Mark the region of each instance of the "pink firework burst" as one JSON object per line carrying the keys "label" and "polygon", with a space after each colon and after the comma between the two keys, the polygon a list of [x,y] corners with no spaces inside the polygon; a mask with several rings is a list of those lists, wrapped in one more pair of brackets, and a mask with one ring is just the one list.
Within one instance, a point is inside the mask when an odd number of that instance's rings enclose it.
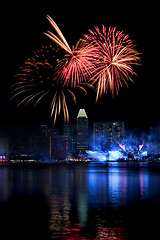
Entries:
{"label": "pink firework burst", "polygon": [[82,39],[81,39],[77,42],[76,46],[71,48],[57,25],[54,21],[50,16],[47,16],[47,18],[50,23],[56,32],[58,36],[58,37],[54,34],[52,32],[48,31],[44,34],[49,37],[52,41],[59,45],[66,53],[64,57],[59,63],[56,67],[56,72],[55,77],[63,81],[64,86],[68,86],[75,87],[86,81],[90,76],[91,78],[92,71],[94,67],[93,56],[95,56],[96,52],[97,50],[98,52],[98,47],[94,46],[93,42],[90,43],[86,42]]}
{"label": "pink firework burst", "polygon": [[92,76],[92,72],[94,67],[93,56],[95,56],[96,52],[98,48],[93,46],[91,43],[86,45],[84,43],[81,39],[76,45],[75,47],[72,47],[72,53],[67,53],[64,57],[59,63],[56,68],[56,75],[65,81],[63,82],[64,86],[68,86],[75,87],[80,84],[86,82]]}
{"label": "pink firework burst", "polygon": [[114,28],[109,27],[109,31],[106,31],[106,27],[102,25],[102,31],[96,26],[94,31],[90,30],[88,35],[85,35],[85,40],[86,42],[94,44],[94,46],[97,46],[98,50],[96,53],[96,57],[92,58],[92,62],[95,67],[92,70],[92,84],[96,85],[97,91],[97,98],[108,91],[109,88],[114,96],[114,92],[118,93],[121,86],[123,82],[128,86],[127,81],[133,81],[131,76],[135,75],[135,73],[132,66],[136,64],[138,65],[140,61],[140,54],[136,51],[132,41],[129,36],[124,34],[123,31],[117,31],[115,26]]}

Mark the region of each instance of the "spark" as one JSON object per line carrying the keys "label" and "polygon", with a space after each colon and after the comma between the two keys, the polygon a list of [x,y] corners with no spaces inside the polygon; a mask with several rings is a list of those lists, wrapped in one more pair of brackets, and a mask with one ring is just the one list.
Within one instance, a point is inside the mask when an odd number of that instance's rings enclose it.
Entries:
{"label": "spark", "polygon": [[49,31],[46,32],[48,33],[43,33],[47,36],[55,43],[59,45],[60,47],[66,51],[66,53],[63,59],[59,61],[59,63],[56,67],[56,71],[55,77],[63,81],[64,86],[68,86],[75,87],[86,81],[87,78],[92,76],[91,75],[92,71],[90,71],[94,68],[92,59],[95,54],[96,50],[98,50],[94,45],[93,43],[87,43],[87,44],[81,39],[77,42],[76,46],[71,49],[69,45],[58,26],[57,25],[51,17],[47,15],[47,18],[56,32],[58,33],[59,39],[56,35]]}
{"label": "spark", "polygon": [[25,61],[22,67],[20,67],[20,72],[14,77],[20,80],[11,86],[11,96],[10,100],[18,98],[19,103],[18,101],[17,108],[23,104],[27,105],[30,103],[34,105],[34,107],[39,103],[40,103],[42,99],[46,98],[47,103],[52,96],[50,107],[51,111],[50,116],[53,120],[55,125],[58,116],[60,116],[63,112],[64,121],[69,121],[69,113],[67,103],[68,99],[72,99],[75,104],[76,100],[76,97],[72,90],[66,87],[59,81],[54,77],[55,73],[55,67],[57,63],[57,56],[54,54],[59,52],[54,50],[51,45],[48,47],[43,45],[40,50],[33,51],[33,56]]}
{"label": "spark", "polygon": [[70,53],[72,53],[72,51],[65,38],[61,31],[57,25],[52,18],[48,15],[46,16],[48,17],[46,17],[59,36],[60,38],[60,39],[55,35],[51,32],[49,31],[46,32],[48,33],[43,33],[47,36],[54,42],[57,44],[67,52]]}
{"label": "spark", "polygon": [[140,54],[136,51],[132,41],[129,36],[124,34],[123,31],[119,31],[114,28],[109,27],[108,33],[106,27],[102,25],[102,31],[96,26],[94,31],[90,30],[88,35],[84,35],[84,41],[91,43],[97,46],[98,50],[96,53],[96,58],[92,58],[95,68],[92,68],[92,74],[93,76],[91,80],[94,85],[96,85],[97,91],[97,98],[103,94],[107,93],[109,88],[113,96],[115,91],[117,95],[123,82],[128,86],[127,81],[133,81],[131,76],[135,75],[132,65],[139,65],[140,59]]}

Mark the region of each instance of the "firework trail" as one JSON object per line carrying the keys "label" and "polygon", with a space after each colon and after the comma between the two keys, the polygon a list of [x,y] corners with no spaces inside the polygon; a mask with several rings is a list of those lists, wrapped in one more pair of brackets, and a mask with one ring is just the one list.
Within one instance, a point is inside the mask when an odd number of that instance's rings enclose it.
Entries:
{"label": "firework trail", "polygon": [[57,25],[52,18],[48,15],[46,16],[48,17],[46,17],[50,23],[57,33],[60,38],[59,38],[51,32],[49,31],[46,32],[48,33],[43,33],[47,36],[54,42],[57,44],[67,52],[71,54],[72,54],[72,51],[66,40],[61,31]]}
{"label": "firework trail", "polygon": [[[42,99],[48,95],[52,96],[51,105],[51,112],[50,116],[53,117],[54,123],[55,123],[58,115],[63,112],[64,121],[69,121],[69,113],[67,105],[67,98],[72,98],[73,101],[76,102],[76,98],[72,90],[68,88],[64,87],[62,83],[54,78],[54,70],[56,65],[59,61],[58,57],[59,53],[59,49],[54,49],[51,45],[49,46],[42,46],[40,50],[33,51],[33,56],[25,61],[23,65],[20,69],[20,73],[15,76],[19,81],[15,84],[11,86],[11,99],[18,98],[19,102],[17,106],[23,104],[27,105],[34,102],[35,107]],[[86,89],[80,88],[84,91]]]}
{"label": "firework trail", "polygon": [[141,151],[144,146],[144,144],[146,140],[145,138],[140,146],[139,144],[139,153]]}
{"label": "firework trail", "polygon": [[96,85],[97,91],[97,98],[108,91],[109,88],[114,96],[114,92],[118,93],[123,81],[128,87],[127,81],[132,81],[131,76],[135,75],[133,70],[132,65],[138,65],[140,61],[140,55],[135,49],[132,41],[128,35],[126,35],[121,31],[116,30],[116,27],[112,28],[110,26],[108,31],[106,31],[106,27],[102,24],[102,31],[96,26],[94,31],[90,30],[88,35],[84,35],[84,41],[91,43],[99,49],[96,52],[96,57],[92,58],[92,62],[95,67],[92,70],[92,84]]}
{"label": "firework trail", "polygon": [[91,77],[92,70],[94,67],[93,62],[93,58],[98,50],[98,47],[94,46],[94,44],[92,43],[85,42],[81,39],[78,41],[75,47],[73,45],[72,50],[70,47],[58,26],[57,25],[50,16],[47,16],[47,18],[50,23],[59,36],[59,38],[54,34],[52,32],[48,31],[44,34],[49,37],[52,41],[59,45],[60,47],[66,51],[66,53],[64,57],[59,63],[56,67],[56,74],[58,79],[63,79],[63,82],[64,86],[68,86],[75,87],[87,81],[85,80]]}
{"label": "firework trail", "polygon": [[115,138],[113,138],[117,143],[121,149],[124,149],[122,150],[126,152],[126,148],[124,144],[119,143]]}

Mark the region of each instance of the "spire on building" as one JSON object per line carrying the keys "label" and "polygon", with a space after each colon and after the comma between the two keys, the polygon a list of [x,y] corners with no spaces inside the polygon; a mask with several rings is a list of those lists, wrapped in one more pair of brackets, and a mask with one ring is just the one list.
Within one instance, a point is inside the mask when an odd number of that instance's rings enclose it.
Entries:
{"label": "spire on building", "polygon": [[77,118],[88,118],[86,113],[85,109],[80,109],[78,114]]}

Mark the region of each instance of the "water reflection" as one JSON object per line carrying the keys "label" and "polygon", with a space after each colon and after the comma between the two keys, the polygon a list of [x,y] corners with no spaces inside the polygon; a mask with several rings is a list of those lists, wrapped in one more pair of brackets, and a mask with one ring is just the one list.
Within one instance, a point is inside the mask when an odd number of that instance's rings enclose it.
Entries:
{"label": "water reflection", "polygon": [[50,222],[50,229],[52,233],[52,238],[59,238],[63,235],[65,235],[69,232],[70,220],[69,214],[70,212],[70,206],[68,196],[64,197],[59,197],[53,194],[51,200]]}
{"label": "water reflection", "polygon": [[[91,234],[96,239],[112,238],[117,239],[123,239],[126,234],[121,226],[122,220],[121,218],[117,217],[113,220],[112,218],[112,225],[115,227],[111,227],[111,220],[110,215],[106,215],[108,209],[123,207],[127,206],[130,204],[135,204],[149,197],[149,179],[150,175],[147,169],[139,168],[133,169],[125,167],[121,168],[117,165],[107,167],[79,167],[63,170],[63,179],[65,179],[62,185],[62,178],[59,188],[59,195],[66,196],[61,200],[57,200],[60,207],[65,206],[67,210],[65,211],[61,209],[60,214],[61,221],[67,218],[67,223],[60,222],[59,226],[64,225],[63,231],[60,231],[67,240],[68,235],[74,239],[78,239],[79,234],[83,235],[83,239],[87,239],[86,236]],[[52,210],[51,225],[51,229],[58,229],[55,222],[56,216],[55,211],[60,208],[52,201]],[[54,199],[58,196],[54,194]],[[98,215],[99,208],[101,210]],[[54,180],[53,186],[56,182]],[[61,173],[55,173],[59,175]]]}
{"label": "water reflection", "polygon": [[127,179],[130,176],[127,176],[128,173],[126,169],[121,169],[116,166],[115,164],[106,169],[92,169],[92,168],[88,170],[88,180],[87,178],[88,184],[88,189],[90,196],[90,200],[91,204],[111,205],[114,207],[125,205],[127,200],[127,189],[131,187],[129,186],[131,182],[128,182]]}
{"label": "water reflection", "polygon": [[[137,216],[141,213],[146,212],[141,217],[141,221],[147,224],[151,223],[154,218],[152,215],[152,221],[148,214],[149,209],[153,209],[153,203],[160,204],[160,177],[159,170],[141,166],[135,167],[131,167],[127,165],[110,164],[109,166],[57,166],[42,168],[20,168],[0,167],[0,211],[2,218],[5,216],[7,224],[10,224],[8,220],[13,212],[17,223],[23,222],[27,224],[26,216],[32,216],[35,230],[40,228],[39,233],[44,231],[44,236],[48,230],[48,239],[139,239],[130,237],[134,234],[135,228],[141,231]],[[2,220],[0,223],[2,228],[5,226]],[[158,207],[156,212],[160,212]],[[16,215],[21,217],[16,219]],[[27,231],[30,231],[27,226],[26,224]],[[13,226],[17,226],[16,222]],[[25,229],[25,225],[22,227]]]}

